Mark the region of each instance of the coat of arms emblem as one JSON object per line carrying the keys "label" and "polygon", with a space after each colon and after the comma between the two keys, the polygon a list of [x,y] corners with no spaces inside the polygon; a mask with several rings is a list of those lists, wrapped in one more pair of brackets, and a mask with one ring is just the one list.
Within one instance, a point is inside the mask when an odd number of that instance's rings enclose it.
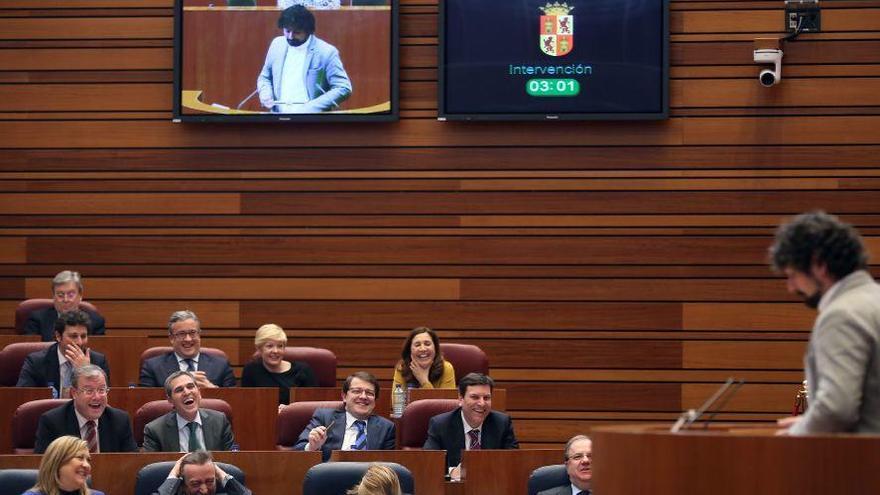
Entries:
{"label": "coat of arms emblem", "polygon": [[569,13],[575,8],[563,3],[556,2],[547,4],[540,8],[545,14],[540,16],[539,33],[540,50],[548,55],[555,56],[563,56],[571,52],[573,48],[573,16]]}

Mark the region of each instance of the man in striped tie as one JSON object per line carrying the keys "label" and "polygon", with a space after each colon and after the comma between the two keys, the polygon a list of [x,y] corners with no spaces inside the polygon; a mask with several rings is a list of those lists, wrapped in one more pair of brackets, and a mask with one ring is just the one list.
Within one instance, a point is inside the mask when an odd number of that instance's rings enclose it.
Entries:
{"label": "man in striped tie", "polygon": [[332,450],[393,450],[395,446],[395,425],[387,419],[373,414],[379,391],[379,381],[369,372],[360,371],[349,376],[343,385],[343,407],[339,409],[317,409],[310,422],[301,434],[294,448],[295,450],[322,451],[324,461],[328,460]]}
{"label": "man in striped tie", "polygon": [[423,449],[430,450],[447,450],[446,460],[449,476],[453,479],[460,479],[462,450],[493,449],[518,449],[518,444],[513,429],[511,419],[508,415],[492,410],[492,392],[494,388],[494,382],[491,377],[480,373],[469,373],[460,380],[458,386],[460,407],[452,411],[434,416],[429,422],[428,435]]}
{"label": "man in striped tie", "polygon": [[80,437],[88,443],[90,452],[137,452],[137,446],[133,438],[129,415],[123,410],[108,406],[108,394],[109,390],[104,370],[98,366],[89,364],[73,369],[71,384],[71,401],[64,405],[46,412],[40,418],[35,441],[35,453],[43,453],[48,445],[57,437],[68,435]]}

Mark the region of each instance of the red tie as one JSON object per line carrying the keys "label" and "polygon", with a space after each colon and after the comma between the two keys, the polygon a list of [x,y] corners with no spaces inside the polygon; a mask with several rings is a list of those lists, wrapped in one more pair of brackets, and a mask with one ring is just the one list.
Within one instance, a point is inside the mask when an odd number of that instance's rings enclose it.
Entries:
{"label": "red tie", "polygon": [[481,449],[480,438],[479,436],[480,432],[478,429],[473,429],[468,432],[470,439],[470,443],[469,450],[477,450]]}
{"label": "red tie", "polygon": [[86,424],[86,436],[85,441],[87,442],[89,451],[91,453],[98,453],[98,443],[96,427],[94,420],[89,420]]}

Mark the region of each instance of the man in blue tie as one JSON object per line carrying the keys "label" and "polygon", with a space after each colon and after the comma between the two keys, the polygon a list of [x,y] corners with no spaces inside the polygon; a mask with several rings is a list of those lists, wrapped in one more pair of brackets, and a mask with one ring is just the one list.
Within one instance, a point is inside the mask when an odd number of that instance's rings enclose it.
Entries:
{"label": "man in blue tie", "polygon": [[200,342],[201,330],[199,317],[191,310],[181,310],[172,314],[168,323],[168,333],[173,351],[144,361],[140,373],[139,384],[143,387],[161,387],[168,376],[177,371],[188,371],[195,377],[197,385],[201,388],[234,387],[236,382],[233,372],[227,360],[221,357],[216,357],[200,351]]}
{"label": "man in blue tie", "polygon": [[565,449],[565,464],[570,483],[538,492],[538,495],[590,495],[592,474],[591,468],[592,452],[592,443],[590,437],[583,435],[576,435],[567,442]]}
{"label": "man in blue tie", "polygon": [[369,372],[359,371],[347,377],[342,390],[343,407],[339,409],[317,409],[295,445],[294,450],[322,451],[324,461],[328,461],[332,450],[393,450],[395,446],[395,425],[387,419],[373,414],[379,391],[379,381]]}

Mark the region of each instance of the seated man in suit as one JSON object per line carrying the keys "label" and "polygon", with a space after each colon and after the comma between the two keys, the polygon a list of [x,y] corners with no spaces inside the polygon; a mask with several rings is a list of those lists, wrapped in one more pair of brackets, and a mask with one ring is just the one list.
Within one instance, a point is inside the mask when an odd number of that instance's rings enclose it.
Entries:
{"label": "seated man in suit", "polygon": [[139,385],[143,387],[157,387],[162,386],[168,376],[177,371],[190,371],[196,379],[198,386],[203,388],[232,387],[237,384],[232,370],[228,362],[224,359],[205,354],[200,352],[200,320],[193,311],[183,310],[172,314],[168,323],[169,338],[173,348],[172,352],[146,360],[143,364],[140,373]]}
{"label": "seated man in suit", "polygon": [[55,322],[54,330],[56,343],[43,350],[32,353],[26,357],[16,387],[41,387],[54,386],[58,391],[60,397],[65,397],[72,383],[73,369],[89,364],[95,364],[104,370],[105,375],[109,377],[109,365],[104,355],[87,347],[89,320],[89,315],[79,309],[61,314]]}
{"label": "seated man in suit", "polygon": [[429,423],[428,435],[424,446],[425,450],[447,450],[446,463],[451,478],[460,480],[461,451],[479,449],[518,449],[518,444],[512,426],[512,420],[508,415],[491,410],[491,401],[494,382],[489,376],[478,373],[469,373],[458,382],[460,407],[452,411],[434,416]]}
{"label": "seated man in suit", "polygon": [[150,422],[144,429],[144,450],[148,452],[192,452],[198,450],[219,450],[228,451],[232,449],[234,441],[231,425],[225,415],[221,412],[200,408],[201,396],[199,388],[196,384],[196,379],[191,373],[184,371],[175,371],[165,380],[165,390],[168,401],[174,406],[174,410]]}
{"label": "seated man in suit", "polygon": [[307,426],[301,434],[294,448],[295,450],[322,451],[324,461],[328,461],[332,450],[393,450],[395,446],[395,427],[392,422],[373,413],[379,393],[379,384],[377,379],[368,372],[360,371],[349,376],[343,384],[342,397],[344,404],[342,409],[317,409]]}
{"label": "seated man in suit", "polygon": [[165,480],[154,495],[213,495],[217,494],[238,495],[250,495],[251,491],[230,475],[224,472],[219,465],[215,464],[209,452],[201,450],[185,454],[177,461]]}
{"label": "seated man in suit", "polygon": [[[66,270],[57,274],[52,282],[53,307],[35,311],[31,313],[25,325],[24,334],[31,335],[41,335],[43,341],[52,341],[54,337],[54,324],[61,313],[82,309],[79,307],[83,294],[83,286],[80,273]],[[89,316],[90,321],[89,330],[90,335],[105,335],[105,325],[104,318],[99,314],[89,310],[83,309]]]}
{"label": "seated man in suit", "polygon": [[35,454],[43,453],[51,442],[57,438],[66,435],[80,437],[88,443],[90,452],[137,452],[137,446],[134,440],[129,415],[126,411],[108,406],[108,387],[105,373],[99,366],[88,364],[74,369],[71,388],[72,400],[66,404],[46,412],[40,417],[35,442]]}
{"label": "seated man in suit", "polygon": [[590,495],[592,473],[591,469],[592,449],[592,443],[590,437],[583,435],[576,435],[569,440],[565,447],[565,464],[570,483],[541,491],[537,495]]}

